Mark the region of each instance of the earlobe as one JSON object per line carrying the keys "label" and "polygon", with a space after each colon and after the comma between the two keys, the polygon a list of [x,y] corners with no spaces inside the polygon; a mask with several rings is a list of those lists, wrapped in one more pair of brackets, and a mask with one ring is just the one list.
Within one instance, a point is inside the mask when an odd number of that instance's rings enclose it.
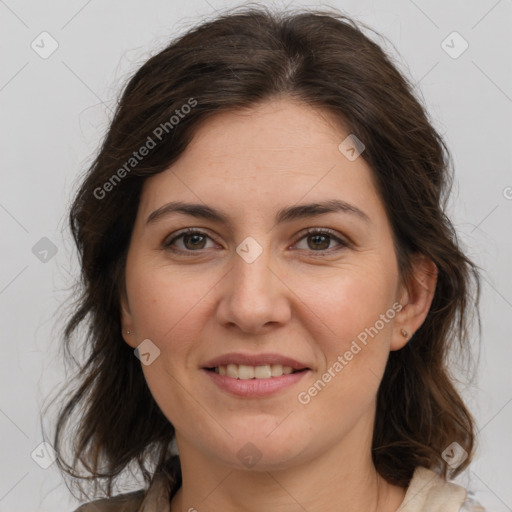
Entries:
{"label": "earlobe", "polygon": [[429,258],[422,254],[418,254],[413,257],[412,262],[412,274],[406,284],[407,288],[402,295],[401,300],[402,308],[396,317],[390,350],[398,350],[404,347],[409,341],[414,334],[422,325],[430,309],[434,295],[437,281],[438,269],[434,262]]}

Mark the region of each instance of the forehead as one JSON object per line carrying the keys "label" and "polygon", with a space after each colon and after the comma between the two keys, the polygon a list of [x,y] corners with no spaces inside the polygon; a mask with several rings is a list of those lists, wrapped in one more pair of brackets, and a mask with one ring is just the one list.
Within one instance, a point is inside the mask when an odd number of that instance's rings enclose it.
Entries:
{"label": "forehead", "polygon": [[313,108],[308,105],[286,100],[272,100],[249,109],[219,113],[206,120],[196,132],[192,141],[177,161],[166,171],[146,180],[141,199],[141,209],[146,217],[155,209],[172,200],[203,202],[221,209],[234,209],[238,215],[249,210],[274,212],[281,207],[300,202],[310,202],[328,199],[339,199],[365,206],[363,210],[374,209],[374,215],[382,214],[383,210],[373,182],[371,169],[361,156],[351,161],[340,151],[339,146],[350,134],[330,113]]}
{"label": "forehead", "polygon": [[285,99],[274,99],[246,109],[219,113],[210,118],[197,130],[192,143],[187,150],[192,153],[197,145],[209,153],[202,156],[209,159],[238,156],[244,162],[249,155],[253,164],[263,163],[266,167],[270,165],[278,165],[282,162],[288,167],[292,163],[301,168],[298,164],[303,156],[318,157],[323,153],[327,153],[340,143],[348,134],[332,114],[324,110],[319,110],[305,104]]}

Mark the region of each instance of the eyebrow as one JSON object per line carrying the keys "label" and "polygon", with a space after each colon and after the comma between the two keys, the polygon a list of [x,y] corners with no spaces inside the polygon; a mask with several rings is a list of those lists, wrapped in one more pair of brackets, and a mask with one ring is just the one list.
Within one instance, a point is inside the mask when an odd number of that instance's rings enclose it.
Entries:
{"label": "eyebrow", "polygon": [[[351,214],[369,223],[370,220],[367,214],[355,206],[344,201],[335,199],[317,203],[311,203],[288,207],[282,209],[277,212],[275,219],[276,224],[293,221],[294,220],[318,216],[320,215],[339,212]],[[186,203],[177,201],[175,202],[169,202],[151,213],[148,217],[146,224],[151,224],[164,217],[175,213],[179,213],[198,218],[206,219],[230,225],[230,220],[225,214],[207,205],[197,203]]]}

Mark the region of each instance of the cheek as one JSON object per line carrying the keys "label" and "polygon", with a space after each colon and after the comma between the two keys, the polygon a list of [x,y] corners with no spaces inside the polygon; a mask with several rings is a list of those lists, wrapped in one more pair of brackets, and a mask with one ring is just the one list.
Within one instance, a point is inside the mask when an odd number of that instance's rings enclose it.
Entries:
{"label": "cheek", "polygon": [[204,306],[209,291],[215,284],[215,280],[209,279],[202,272],[201,279],[197,279],[197,271],[195,277],[193,270],[185,272],[162,265],[153,267],[142,264],[138,266],[134,263],[132,267],[127,267],[127,289],[130,300],[130,307],[139,337],[149,338],[163,350],[167,350],[174,344],[173,350],[182,351],[185,347],[188,339],[193,339],[196,335],[195,330],[199,331],[200,325],[192,320]]}
{"label": "cheek", "polygon": [[325,326],[330,327],[331,333],[344,339],[355,336],[365,328],[374,324],[394,303],[396,293],[397,277],[394,272],[378,262],[372,262],[367,264],[360,263],[331,270],[330,276],[325,276],[320,285],[317,279],[310,281],[302,276],[299,289],[305,294],[304,302],[324,322]]}
{"label": "cheek", "polygon": [[178,429],[186,429],[190,419],[183,411],[193,410],[197,405],[193,397],[193,386],[191,380],[197,368],[197,361],[192,357],[195,353],[193,348],[201,337],[202,328],[199,318],[206,306],[207,283],[203,283],[204,289],[195,279],[184,279],[182,274],[164,267],[143,269],[138,266],[138,272],[133,272],[127,282],[127,289],[130,299],[130,307],[138,337],[139,344],[143,339],[150,339],[160,351],[158,357],[149,365],[142,367],[147,384],[155,401],[170,422]]}
{"label": "cheek", "polygon": [[345,399],[350,401],[366,393],[370,395],[375,391],[384,371],[389,352],[393,324],[396,313],[395,295],[397,279],[397,275],[384,265],[373,262],[372,264],[355,266],[336,270],[337,279],[331,279],[329,287],[317,287],[311,291],[310,309],[319,316],[311,315],[311,327],[316,333],[315,338],[323,354],[326,366],[320,370],[328,381],[334,383],[328,385],[333,390],[341,390]]}

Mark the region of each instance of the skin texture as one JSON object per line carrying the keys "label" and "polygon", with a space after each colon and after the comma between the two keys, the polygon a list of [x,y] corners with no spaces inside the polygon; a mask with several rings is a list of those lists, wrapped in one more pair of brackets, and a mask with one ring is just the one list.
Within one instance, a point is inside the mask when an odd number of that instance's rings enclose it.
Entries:
{"label": "skin texture", "polygon": [[[125,268],[127,296],[122,296],[122,317],[125,341],[133,348],[149,338],[161,354],[143,370],[149,387],[161,410],[175,427],[184,483],[172,502],[172,512],[194,508],[201,512],[224,510],[335,511],[395,511],[403,500],[405,489],[389,485],[376,472],[370,455],[377,392],[390,350],[400,350],[407,342],[400,329],[414,333],[425,319],[433,297],[436,275],[434,263],[419,255],[414,261],[415,276],[401,284],[389,221],[372,180],[372,171],[362,157],[350,162],[337,147],[349,135],[328,114],[288,99],[274,99],[249,110],[217,114],[202,126],[183,155],[168,170],[145,181]],[[272,352],[292,357],[312,369],[300,382],[267,398],[238,398],[216,387],[202,368],[213,357],[233,352],[256,354]],[[308,390],[351,346],[351,342],[397,303],[403,307],[306,406],[297,400],[298,393]],[[337,212],[276,224],[273,217],[280,208],[340,198],[367,213],[368,222],[351,213]],[[177,213],[146,225],[147,216],[168,202],[178,201],[206,204],[221,211],[231,220],[229,225]],[[249,265],[235,250],[248,235],[255,239],[264,251]],[[162,247],[179,229],[198,228],[206,237],[177,239],[173,245],[190,255],[180,255]],[[248,441],[255,445],[261,458],[253,468],[245,467],[236,454]],[[303,231],[308,228],[330,228],[347,246],[332,238],[320,239]]]}

